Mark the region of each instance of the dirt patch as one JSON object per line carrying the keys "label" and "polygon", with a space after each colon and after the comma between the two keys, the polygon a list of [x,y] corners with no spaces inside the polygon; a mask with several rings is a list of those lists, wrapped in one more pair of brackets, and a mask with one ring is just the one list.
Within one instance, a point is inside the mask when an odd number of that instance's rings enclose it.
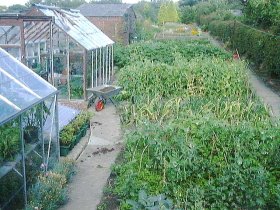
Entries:
{"label": "dirt patch", "polygon": [[[104,192],[101,200],[97,207],[97,210],[109,209],[112,210],[118,210],[120,205],[120,197],[113,193],[112,189],[114,189],[115,184],[117,175],[116,174],[116,173],[112,171],[108,179],[107,180],[106,189],[108,190],[104,191]],[[122,148],[119,154],[116,159],[115,164],[116,165],[121,164],[124,160],[124,148]]]}
{"label": "dirt patch", "polygon": [[103,154],[107,154],[105,153],[111,152],[115,150],[114,148],[109,149],[107,148],[100,148],[102,149],[98,148],[97,147],[97,151],[96,151],[91,154],[95,156],[96,155]]}
{"label": "dirt patch", "polygon": [[106,87],[105,87],[99,90],[101,92],[105,92],[103,93],[108,92],[109,92],[116,89],[114,88],[116,87],[110,86]]}
{"label": "dirt patch", "polygon": [[59,104],[60,102],[61,104],[69,107],[74,109],[81,110],[87,110],[87,102],[85,101],[73,101],[63,100],[59,100]]}
{"label": "dirt patch", "polygon": [[104,192],[101,202],[98,204],[97,209],[100,210],[106,209],[115,210],[119,209],[120,204],[120,200],[119,197],[110,192],[110,188],[111,190],[113,188],[116,176],[115,174],[111,173],[111,174],[107,181],[107,186],[106,186],[109,190]]}

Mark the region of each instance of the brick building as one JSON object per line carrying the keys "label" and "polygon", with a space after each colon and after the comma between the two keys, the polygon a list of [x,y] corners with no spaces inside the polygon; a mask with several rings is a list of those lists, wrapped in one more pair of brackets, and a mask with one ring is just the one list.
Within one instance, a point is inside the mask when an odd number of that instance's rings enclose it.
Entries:
{"label": "brick building", "polygon": [[109,3],[100,3],[92,4],[86,3],[76,8],[95,25],[114,41],[123,43],[124,44],[129,44],[135,35],[135,30],[136,26],[135,25],[136,17],[135,13],[131,4],[125,4],[117,3],[113,4]]}

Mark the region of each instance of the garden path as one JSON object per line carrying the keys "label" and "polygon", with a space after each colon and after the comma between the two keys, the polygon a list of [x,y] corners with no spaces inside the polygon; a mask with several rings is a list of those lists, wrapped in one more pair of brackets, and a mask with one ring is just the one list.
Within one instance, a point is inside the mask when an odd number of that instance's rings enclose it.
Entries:
{"label": "garden path", "polygon": [[122,147],[121,136],[121,128],[120,119],[113,104],[107,104],[104,110],[95,113],[91,121],[91,130],[92,132],[88,144],[77,160],[77,172],[69,186],[69,195],[70,199],[66,205],[61,208],[63,210],[94,210],[100,202],[103,193],[103,189],[106,184],[111,172],[111,166],[115,161]]}
{"label": "garden path", "polygon": [[252,86],[256,93],[270,109],[272,118],[279,119],[280,119],[280,99],[279,95],[275,93],[275,92],[265,85],[265,83],[253,73],[254,72],[249,71],[249,80]]}

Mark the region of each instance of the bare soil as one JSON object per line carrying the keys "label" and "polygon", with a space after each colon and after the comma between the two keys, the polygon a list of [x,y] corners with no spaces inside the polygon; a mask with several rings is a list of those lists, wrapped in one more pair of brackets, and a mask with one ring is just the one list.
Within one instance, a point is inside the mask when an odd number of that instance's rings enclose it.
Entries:
{"label": "bare soil", "polygon": [[98,91],[102,92],[106,93],[104,92],[109,92],[116,89],[114,88],[116,87],[110,86],[103,88]]}
{"label": "bare soil", "polygon": [[69,107],[72,108],[79,110],[87,110],[87,102],[85,101],[73,101],[63,100],[59,100],[59,104],[60,102],[61,104]]}

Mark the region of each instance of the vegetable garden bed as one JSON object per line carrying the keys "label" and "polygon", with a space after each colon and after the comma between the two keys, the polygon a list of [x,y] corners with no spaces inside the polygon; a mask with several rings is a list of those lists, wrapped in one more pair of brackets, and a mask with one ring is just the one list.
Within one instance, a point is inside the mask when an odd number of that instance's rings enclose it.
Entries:
{"label": "vegetable garden bed", "polygon": [[[118,80],[124,91],[118,98],[124,102],[121,107],[123,122],[133,130],[126,135],[126,145],[123,157],[123,162],[115,166],[114,171],[117,175],[112,192],[121,199],[121,209],[130,209],[134,206],[151,207],[158,205],[158,199],[151,203],[147,196],[146,206],[138,201],[139,192],[143,190],[150,195],[157,195],[164,194],[172,204],[174,209],[276,209],[280,208],[279,152],[280,129],[276,123],[271,122],[268,109],[257,98],[249,85],[247,75],[247,67],[245,62],[233,60],[229,54],[212,46],[206,42],[199,42],[182,43],[182,41],[170,41],[166,42],[157,42],[147,47],[150,43],[132,45],[123,50],[124,57],[117,57],[124,67],[120,71]],[[131,58],[126,56],[129,51],[134,53]],[[208,50],[204,50],[206,45]]]}

